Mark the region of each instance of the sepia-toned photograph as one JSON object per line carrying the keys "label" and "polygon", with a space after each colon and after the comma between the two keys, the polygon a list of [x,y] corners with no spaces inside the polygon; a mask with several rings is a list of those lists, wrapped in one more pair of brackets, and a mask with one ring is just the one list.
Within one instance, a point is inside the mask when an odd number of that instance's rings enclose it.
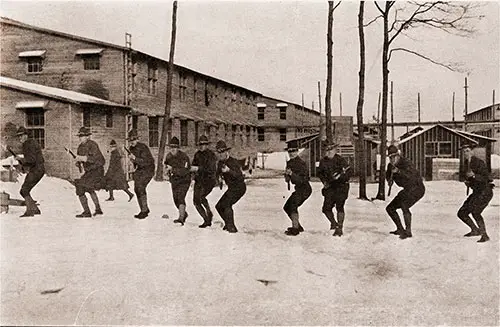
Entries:
{"label": "sepia-toned photograph", "polygon": [[500,25],[500,1],[321,1],[264,0],[234,1],[0,0],[0,326],[500,326]]}

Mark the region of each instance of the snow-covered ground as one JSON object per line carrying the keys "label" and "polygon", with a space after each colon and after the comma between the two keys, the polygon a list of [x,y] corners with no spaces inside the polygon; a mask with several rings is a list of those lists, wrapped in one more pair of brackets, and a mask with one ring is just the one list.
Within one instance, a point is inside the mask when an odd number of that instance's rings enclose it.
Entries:
{"label": "snow-covered ground", "polygon": [[[429,325],[499,325],[499,200],[498,191],[484,214],[491,241],[480,245],[475,238],[463,238],[468,229],[455,216],[465,196],[465,185],[454,181],[427,182],[427,194],[414,208],[413,239],[402,240],[387,233],[394,228],[384,209],[387,202],[367,202],[356,199],[359,187],[353,183],[346,207],[345,236],[333,237],[326,219],[321,214],[322,200],[319,183],[313,183],[313,194],[300,210],[302,224],[307,231],[294,238],[282,234],[290,224],[281,208],[288,193],[283,179],[248,180],[248,193],[235,207],[236,224],[240,232],[232,235],[223,231],[217,214],[212,228],[198,229],[201,220],[191,204],[192,190],[188,192],[188,222],[182,227],[172,222],[176,214],[171,198],[170,183],[152,182],[148,189],[152,215],[143,221],[132,218],[139,211],[135,199],[129,204],[124,192],[116,192],[115,202],[104,202],[106,192],[99,193],[105,215],[95,219],[74,219],[81,209],[70,183],[45,176],[32,194],[39,201],[42,215],[25,219],[17,217],[25,210],[21,207],[11,207],[9,213],[0,215],[1,257],[1,301],[0,324],[31,325],[73,325]],[[1,183],[0,187],[18,198],[19,183]],[[217,187],[209,197],[212,207],[222,193]],[[376,194],[376,184],[367,186],[369,195]],[[41,293],[61,288],[58,293]],[[173,218],[161,219],[165,212]]]}

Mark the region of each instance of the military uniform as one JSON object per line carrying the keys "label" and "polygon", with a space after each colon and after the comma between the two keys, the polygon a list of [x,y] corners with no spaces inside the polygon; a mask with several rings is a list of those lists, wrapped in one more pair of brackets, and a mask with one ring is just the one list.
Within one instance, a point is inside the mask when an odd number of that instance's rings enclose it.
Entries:
{"label": "military uniform", "polygon": [[[31,197],[30,193],[33,188],[41,179],[45,173],[44,160],[41,147],[35,139],[26,139],[22,145],[23,158],[19,160],[27,174],[20,191],[21,196],[25,199],[26,207],[26,212],[20,217],[27,217],[37,215],[41,213],[35,202]],[[17,136],[27,135],[27,131],[24,127],[20,127],[17,132]]]}
{"label": "military uniform", "polygon": [[[171,171],[169,171],[169,178],[171,185],[174,203],[179,212],[179,217],[173,222],[184,224],[187,217],[185,198],[191,182],[190,165],[190,158],[183,152],[179,150],[175,155],[171,152],[167,154],[165,159],[164,164],[171,167]],[[179,141],[177,137],[173,137],[170,142],[169,146],[173,148],[179,148]]]}
{"label": "military uniform", "polygon": [[[216,205],[216,209],[225,223],[224,229],[231,233],[234,233],[238,231],[234,222],[234,214],[232,206],[240,200],[246,192],[246,186],[240,164],[236,158],[229,157],[226,159],[218,161],[217,168],[217,176],[223,178],[228,188]],[[218,141],[216,147],[216,148],[219,153],[223,153],[229,150],[224,141]],[[226,172],[222,172],[223,169],[230,169]]]}
{"label": "military uniform", "polygon": [[[146,144],[139,142],[135,145],[130,147],[130,152],[136,157],[132,160],[136,169],[133,174],[134,185],[134,189],[141,212],[134,216],[135,218],[142,219],[146,218],[150,212],[147,201],[147,193],[146,188],[153,177],[155,172],[155,166],[154,159],[149,148]],[[138,140],[137,132],[133,130],[134,131],[129,132],[129,141]]]}
{"label": "military uniform", "polygon": [[[465,201],[457,213],[458,217],[468,226],[471,228],[471,232],[463,235],[467,237],[474,236],[481,236],[481,239],[477,242],[485,242],[489,240],[489,236],[487,234],[484,220],[481,214],[493,197],[493,184],[486,165],[484,161],[477,157],[472,156],[468,165],[469,167],[469,172],[473,172],[466,178],[465,183],[472,189],[472,193]],[[470,213],[477,223],[477,226],[470,217]]]}
{"label": "military uniform", "polygon": [[[292,227],[288,228],[285,233],[288,235],[297,235],[304,230],[303,229],[299,222],[298,208],[308,199],[312,192],[311,186],[309,182],[309,172],[306,164],[298,155],[294,158],[286,162],[286,171],[291,173],[285,173],[285,179],[289,184],[290,182],[295,185],[295,190],[287,200],[283,208],[286,213],[292,221]],[[298,151],[298,146],[291,142],[288,146],[287,150],[290,152],[294,151]]]}
{"label": "military uniform", "polygon": [[[320,163],[318,169],[318,176],[324,185],[322,192],[324,199],[322,211],[330,222],[330,229],[335,230],[335,236],[341,236],[343,233],[343,225],[345,216],[344,205],[349,193],[349,181],[351,173],[348,163],[344,158],[337,154],[335,154],[332,159],[326,156],[320,160]],[[333,212],[333,207],[337,208],[338,222],[335,219]],[[333,144],[326,147],[329,149],[337,146]]]}
{"label": "military uniform", "polygon": [[[210,209],[208,201],[206,198],[209,195],[216,184],[217,159],[215,153],[208,148],[204,150],[198,150],[195,154],[191,165],[198,167],[194,177],[195,183],[194,182],[193,202],[197,210],[204,220],[203,224],[198,227],[203,228],[211,226],[213,214]],[[199,145],[208,145],[208,141],[207,136],[200,136]]]}
{"label": "military uniform", "polygon": [[[403,239],[410,237],[412,237],[411,224],[412,216],[409,209],[425,195],[425,187],[421,175],[411,162],[411,161],[404,157],[400,156],[400,160],[393,166],[390,162],[387,167],[386,178],[389,183],[395,183],[402,188],[403,188],[389,204],[385,209],[395,224],[397,229],[392,234],[398,235]],[[388,147],[389,156],[398,155],[398,149],[393,145]],[[406,228],[403,228],[397,209],[402,209]]]}
{"label": "military uniform", "polygon": [[110,195],[107,201],[114,201],[113,190],[122,190],[126,192],[129,197],[129,201],[132,199],[133,195],[129,190],[129,187],[122,164],[122,156],[120,152],[116,147],[116,143],[113,139],[110,144],[113,148],[110,154],[110,160],[108,169],[105,176],[106,185],[105,187]]}

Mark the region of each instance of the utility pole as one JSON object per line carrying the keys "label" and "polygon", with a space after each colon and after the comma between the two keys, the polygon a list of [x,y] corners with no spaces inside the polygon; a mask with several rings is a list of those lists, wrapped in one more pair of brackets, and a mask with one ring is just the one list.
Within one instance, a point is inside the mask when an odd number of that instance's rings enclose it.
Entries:
{"label": "utility pole", "polygon": [[393,102],[393,81],[391,81],[390,97],[391,103],[391,143],[393,144],[395,139],[394,138],[394,119]]}
{"label": "utility pole", "polygon": [[468,112],[468,88],[467,77],[465,77],[465,84],[464,88],[465,92],[465,100],[464,107],[465,105],[464,112],[464,130],[466,133],[467,129],[466,119]]}
{"label": "utility pole", "polygon": [[452,121],[455,121],[455,92],[453,92],[452,101]]}
{"label": "utility pole", "polygon": [[340,91],[339,95],[340,107],[340,116],[344,115],[343,114],[342,103],[342,94]]}
{"label": "utility pole", "polygon": [[[418,93],[418,100],[417,98],[418,104],[418,123],[422,122],[421,121],[421,114],[420,99],[420,93]],[[391,85],[392,87],[392,83],[391,81]]]}
{"label": "utility pole", "polygon": [[493,89],[492,100],[492,105],[495,105],[495,89]]}
{"label": "utility pole", "polygon": [[302,92],[302,105],[301,122],[302,134],[304,134],[304,118],[303,120],[304,113],[304,95]]}
{"label": "utility pole", "polygon": [[[320,81],[318,81],[318,94],[319,112],[319,139],[321,143],[322,139],[323,133],[322,118],[322,113],[321,96],[321,92]],[[320,158],[322,158],[322,147],[320,143],[319,149]]]}
{"label": "utility pole", "polygon": [[[381,129],[380,114],[381,96],[381,92],[379,92],[378,97],[377,114],[377,119],[378,133],[378,137],[380,137]],[[379,149],[379,147],[376,148]]]}

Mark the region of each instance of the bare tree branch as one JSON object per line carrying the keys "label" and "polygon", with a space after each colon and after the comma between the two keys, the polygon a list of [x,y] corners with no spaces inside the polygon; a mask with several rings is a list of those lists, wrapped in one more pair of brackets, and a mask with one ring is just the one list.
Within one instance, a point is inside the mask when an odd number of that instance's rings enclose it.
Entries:
{"label": "bare tree branch", "polygon": [[362,26],[365,27],[366,27],[370,25],[376,21],[380,18],[384,17],[381,15],[379,15],[377,16],[373,19],[367,23]]}
{"label": "bare tree branch", "polygon": [[437,65],[445,68],[451,71],[456,72],[463,72],[463,69],[460,68],[459,65],[455,64],[445,64],[434,60],[415,51],[410,50],[405,48],[393,48],[395,49],[391,49],[389,53],[388,60],[390,60],[393,52],[400,51],[406,52],[417,56],[430,62]]}
{"label": "bare tree branch", "polygon": [[374,3],[375,5],[382,15],[385,14],[384,10],[382,10],[382,9],[376,1],[374,1]]}
{"label": "bare tree branch", "polygon": [[437,5],[443,2],[435,2],[429,3],[425,3],[417,4],[417,8],[409,18],[405,20],[397,30],[393,36],[389,39],[389,44],[391,44],[394,39],[405,29],[409,27],[412,23],[417,15],[420,15],[425,13],[429,11]]}
{"label": "bare tree branch", "polygon": [[334,12],[336,8],[340,5],[342,1],[340,1],[334,6],[333,10]]}

